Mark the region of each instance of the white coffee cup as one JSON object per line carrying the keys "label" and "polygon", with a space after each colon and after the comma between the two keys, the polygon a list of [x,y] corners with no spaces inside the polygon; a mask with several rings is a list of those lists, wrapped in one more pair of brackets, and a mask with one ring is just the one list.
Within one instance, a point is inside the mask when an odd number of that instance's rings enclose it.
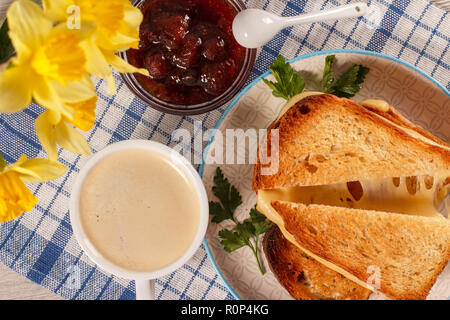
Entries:
{"label": "white coffee cup", "polygon": [[[209,219],[209,215],[208,200],[205,188],[198,173],[185,157],[176,151],[162,144],[156,142],[145,140],[127,140],[110,145],[97,153],[90,158],[84,166],[78,175],[72,190],[70,202],[70,218],[73,231],[80,246],[91,260],[101,269],[122,278],[135,280],[136,288],[136,300],[151,300],[155,299],[154,279],[162,277],[176,270],[186,263],[195,253],[200,246],[205,235]],[[109,155],[128,149],[142,149],[152,151],[170,158],[173,164],[184,173],[196,190],[199,200],[199,223],[196,234],[191,244],[185,252],[174,262],[168,266],[160,269],[147,272],[128,270],[116,265],[102,256],[89,239],[83,229],[80,218],[79,209],[80,196],[83,183],[91,169],[100,161]]]}

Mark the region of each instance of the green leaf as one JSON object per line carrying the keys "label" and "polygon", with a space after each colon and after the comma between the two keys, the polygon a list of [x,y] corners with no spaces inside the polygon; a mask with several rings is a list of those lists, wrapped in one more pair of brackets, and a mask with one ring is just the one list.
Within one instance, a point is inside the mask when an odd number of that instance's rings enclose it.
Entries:
{"label": "green leaf", "polygon": [[358,65],[353,65],[353,66],[349,68],[346,72],[344,72],[341,76],[336,82],[335,86],[339,88],[349,84],[356,83],[356,82],[358,78],[358,74],[360,66]]}
{"label": "green leaf", "polygon": [[212,222],[219,223],[226,220],[232,220],[235,224],[234,230],[226,229],[220,230],[218,234],[222,245],[225,251],[229,253],[245,246],[248,246],[254,255],[261,274],[265,274],[258,256],[258,237],[267,231],[271,226],[271,222],[261,213],[255,207],[250,210],[250,219],[247,219],[240,223],[235,220],[233,215],[236,209],[242,202],[241,196],[236,188],[230,184],[228,180],[223,174],[218,166],[214,179],[214,185],[211,189],[220,202],[209,201],[209,211],[212,216]]}
{"label": "green leaf", "polygon": [[5,63],[11,58],[15,55],[15,51],[11,41],[8,35],[9,28],[8,27],[7,21],[6,19],[0,29],[0,64]]}
{"label": "green leaf", "polygon": [[216,174],[214,178],[214,185],[212,189],[213,194],[220,200],[220,203],[214,202],[210,202],[209,206],[210,208],[210,214],[214,216],[212,220],[213,222],[218,223],[228,219],[234,220],[233,216],[236,209],[242,202],[241,196],[236,188],[230,184],[227,178],[225,178],[219,166],[216,170]]}
{"label": "green leaf", "polygon": [[219,237],[222,239],[221,242],[226,252],[231,252],[240,248],[244,246],[248,246],[252,247],[250,242],[250,238],[254,235],[255,230],[250,220],[246,220],[242,223],[237,224],[235,231],[233,231],[226,229],[219,231]]}
{"label": "green leaf", "polygon": [[272,224],[265,216],[254,207],[250,211],[251,222],[254,228],[254,236],[258,236],[265,233],[266,232],[271,228]]}
{"label": "green leaf", "polygon": [[361,65],[354,65],[342,74],[340,78],[336,80],[334,77],[334,73],[331,69],[335,60],[335,55],[331,55],[326,57],[325,64],[322,81],[321,82],[322,92],[326,93],[330,93],[335,95],[339,97],[344,97],[349,98],[354,96],[362,87],[365,77],[370,70],[370,69]]}
{"label": "green leaf", "polygon": [[213,214],[212,222],[217,223],[219,223],[225,220],[231,219],[233,217],[230,217],[228,211],[225,210],[220,203],[211,201],[209,203],[209,211],[212,216]]}
{"label": "green leaf", "polygon": [[249,219],[248,219],[241,223],[236,226],[236,228],[237,232],[244,243],[245,242],[248,246],[250,238],[254,235],[255,230],[253,225]]}
{"label": "green leaf", "polygon": [[224,229],[219,231],[219,237],[222,239],[220,243],[223,245],[225,251],[229,252],[229,253],[234,251],[246,245],[246,244],[240,236],[237,231],[233,231],[226,229]]}
{"label": "green leaf", "polygon": [[292,68],[290,64],[286,62],[283,56],[279,55],[274,61],[270,67],[270,70],[275,78],[276,82],[273,82],[263,78],[263,82],[267,85],[273,90],[272,94],[276,97],[280,97],[287,100],[303,91],[305,86],[305,82],[297,72]]}
{"label": "green leaf", "polygon": [[368,74],[370,70],[371,69],[362,65],[359,65],[360,67],[357,78],[356,83],[358,84],[362,84],[364,81],[367,74]]}
{"label": "green leaf", "polygon": [[348,98],[354,96],[362,88],[362,84],[366,76],[370,69],[361,65],[354,65],[346,71],[336,82],[334,86],[335,94],[340,97],[344,97]]}
{"label": "green leaf", "polygon": [[327,93],[328,93],[334,82],[334,73],[331,69],[335,59],[335,55],[330,55],[326,57],[325,61],[325,65],[323,73],[323,77],[321,83],[322,92]]}

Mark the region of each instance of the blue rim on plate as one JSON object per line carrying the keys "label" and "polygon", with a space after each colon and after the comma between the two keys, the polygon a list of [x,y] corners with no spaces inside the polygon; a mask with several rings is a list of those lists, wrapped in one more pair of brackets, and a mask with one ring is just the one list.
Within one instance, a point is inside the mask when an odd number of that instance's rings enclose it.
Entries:
{"label": "blue rim on plate", "polygon": [[[355,49],[335,49],[329,50],[315,52],[296,57],[286,61],[291,63],[319,55],[325,55],[339,53],[353,53],[381,57],[395,62],[405,66],[415,71],[429,80],[442,90],[447,96],[450,96],[450,92],[442,85],[433,78],[418,68],[406,62],[391,56],[381,53]],[[215,125],[214,129],[218,129],[224,119],[242,97],[255,85],[264,78],[272,73],[268,71],[259,76],[244,88],[230,103]],[[207,254],[216,272],[227,288],[236,299],[241,300],[243,299],[237,294],[224,277],[217,264],[208,245],[206,235],[203,242]],[[203,178],[203,175],[205,163],[205,159],[209,151],[211,144],[215,138],[215,134],[213,134],[208,141],[202,158],[202,162],[199,168],[200,177]]]}

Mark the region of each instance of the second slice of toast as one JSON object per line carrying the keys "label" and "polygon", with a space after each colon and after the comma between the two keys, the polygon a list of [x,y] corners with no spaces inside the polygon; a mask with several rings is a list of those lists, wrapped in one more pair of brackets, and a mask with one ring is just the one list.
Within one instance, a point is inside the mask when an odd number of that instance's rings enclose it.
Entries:
{"label": "second slice of toast", "polygon": [[[447,264],[450,257],[450,221],[446,219],[424,217],[366,210],[335,207],[323,205],[307,205],[289,202],[271,201],[272,205],[281,218],[282,227],[291,235],[300,248],[333,265],[337,271],[362,285],[371,285],[374,290],[395,299],[425,299],[440,273]],[[373,288],[373,282],[378,286]]]}
{"label": "second slice of toast", "polygon": [[309,256],[285,238],[280,230],[277,226],[273,226],[264,236],[264,250],[267,261],[271,270],[279,282],[289,293],[295,300],[366,300],[370,296],[371,291],[346,278],[337,272],[327,267]]}

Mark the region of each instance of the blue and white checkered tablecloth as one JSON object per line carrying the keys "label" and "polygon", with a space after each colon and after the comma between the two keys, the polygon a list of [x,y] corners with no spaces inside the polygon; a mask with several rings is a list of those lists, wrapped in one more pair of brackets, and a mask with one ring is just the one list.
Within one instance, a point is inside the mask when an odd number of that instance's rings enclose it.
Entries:
{"label": "blue and white checkered tablecloth", "polygon": [[[70,169],[64,177],[48,183],[31,185],[31,189],[40,201],[33,211],[0,226],[0,261],[17,272],[67,299],[135,299],[134,282],[118,278],[105,273],[94,265],[81,250],[73,236],[69,217],[68,202],[73,181],[87,159],[60,149],[60,161]],[[266,71],[273,60],[279,53],[289,58],[315,51],[342,48],[364,49],[384,53],[398,58],[418,67],[450,90],[450,20],[448,12],[424,0],[371,0],[371,15],[358,19],[314,24],[286,29],[260,50],[255,67],[249,81]],[[174,129],[185,128],[195,135],[201,132],[200,128],[194,128],[194,121],[201,121],[204,130],[213,127],[227,106],[200,116],[177,116],[165,114],[149,108],[132,94],[117,75],[118,93],[114,97],[107,94],[105,82],[97,80],[96,84],[99,97],[96,126],[86,135],[94,152],[114,142],[127,139],[145,139],[154,140],[172,146],[171,134]],[[156,282],[156,296],[160,299],[234,299],[215,271],[202,246],[191,260],[180,269]],[[23,112],[11,115],[0,114],[0,150],[8,162],[15,162],[22,153],[32,157],[46,157],[34,132],[34,119],[43,111],[39,106],[32,105]],[[247,6],[261,8],[286,16],[328,8],[355,1],[319,0],[247,0]]]}

